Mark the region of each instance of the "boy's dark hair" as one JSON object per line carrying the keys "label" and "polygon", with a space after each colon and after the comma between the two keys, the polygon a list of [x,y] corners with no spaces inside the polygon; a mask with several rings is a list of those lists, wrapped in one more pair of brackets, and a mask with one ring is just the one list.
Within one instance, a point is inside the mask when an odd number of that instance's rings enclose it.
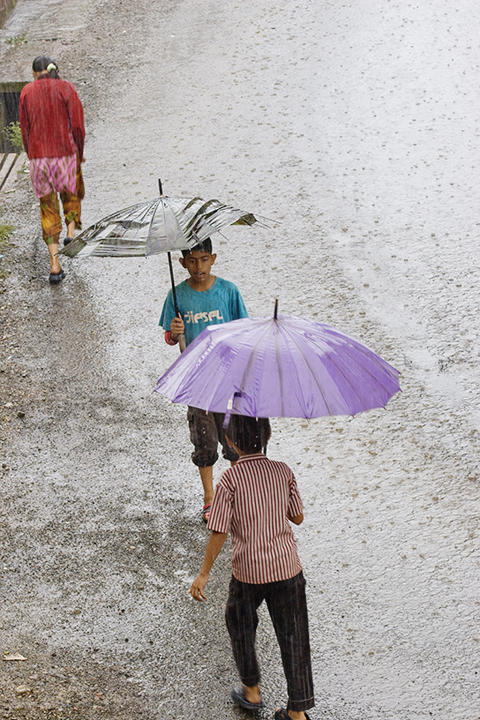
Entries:
{"label": "boy's dark hair", "polygon": [[181,251],[184,258],[188,256],[191,252],[199,250],[204,251],[212,255],[212,242],[210,237],[207,237],[201,242],[189,249]]}
{"label": "boy's dark hair", "polygon": [[271,432],[271,426],[268,418],[257,418],[241,415],[231,414],[225,433],[230,439],[239,449],[248,454],[260,452],[266,452],[268,442]]}

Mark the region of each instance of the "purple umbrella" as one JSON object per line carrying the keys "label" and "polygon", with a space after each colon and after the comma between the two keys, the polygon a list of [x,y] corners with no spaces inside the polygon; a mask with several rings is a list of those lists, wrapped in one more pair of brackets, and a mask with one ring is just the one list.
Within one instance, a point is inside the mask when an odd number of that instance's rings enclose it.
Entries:
{"label": "purple umbrella", "polygon": [[276,310],[273,318],[248,318],[207,327],[160,378],[155,389],[173,401],[214,412],[226,412],[228,408],[234,413],[257,417],[298,417],[309,418],[330,415],[352,415],[371,409],[385,406],[390,398],[400,390],[397,370],[362,344],[328,325],[297,317],[277,315]]}

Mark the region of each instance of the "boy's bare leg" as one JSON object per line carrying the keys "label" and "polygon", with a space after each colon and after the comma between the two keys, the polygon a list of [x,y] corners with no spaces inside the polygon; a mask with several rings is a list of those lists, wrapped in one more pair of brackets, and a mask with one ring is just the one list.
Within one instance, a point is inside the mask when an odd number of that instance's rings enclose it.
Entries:
{"label": "boy's bare leg", "polygon": [[76,225],[75,220],[73,220],[67,224],[67,237],[73,239],[75,236],[75,227]]}
{"label": "boy's bare leg", "polygon": [[261,698],[260,689],[258,684],[252,686],[248,686],[244,685],[244,693],[245,699],[249,702],[253,703],[257,703],[261,702]]}
{"label": "boy's bare leg", "polygon": [[204,505],[211,503],[213,498],[213,466],[208,466],[204,467],[199,467],[199,470],[204,492]]}
{"label": "boy's bare leg", "polygon": [[58,251],[59,247],[58,242],[54,243],[51,243],[47,245],[49,253],[50,263],[50,269],[51,273],[56,274],[60,272],[61,268],[59,261],[58,255]]}
{"label": "boy's bare leg", "polygon": [[[214,493],[213,488],[213,466],[208,466],[204,467],[199,467],[199,470],[204,492],[204,505],[207,505],[212,502]],[[235,466],[235,462],[231,462],[231,466]]]}
{"label": "boy's bare leg", "polygon": [[[198,467],[199,470],[204,492],[204,505],[207,505],[212,502],[214,493],[213,486],[213,466],[207,466],[203,467]],[[231,462],[231,466],[235,466],[235,462]]]}

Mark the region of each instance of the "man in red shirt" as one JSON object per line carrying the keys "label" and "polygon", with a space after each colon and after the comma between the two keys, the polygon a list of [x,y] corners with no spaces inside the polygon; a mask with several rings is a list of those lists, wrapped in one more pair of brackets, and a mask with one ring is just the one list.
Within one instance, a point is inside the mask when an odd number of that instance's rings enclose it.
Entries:
{"label": "man in red shirt", "polygon": [[261,450],[265,449],[270,435],[270,421],[231,414],[226,433],[227,441],[239,455],[236,465],[224,472],[216,487],[208,524],[211,533],[201,571],[190,587],[190,596],[199,601],[205,600],[204,590],[211,568],[229,533],[232,541],[232,575],[226,609],[226,620],[234,656],[243,687],[232,691],[232,698],[236,704],[247,710],[255,711],[263,707],[259,688],[260,674],[255,652],[255,635],[258,622],[257,609],[265,598],[280,647],[289,696],[287,709],[276,709],[276,720],[308,720],[306,710],[314,706],[314,699],[304,578],[292,530],[288,520],[299,526],[303,520],[302,503],[293,473],[285,463],[269,460]]}
{"label": "man in red shirt", "polygon": [[85,133],[82,105],[73,84],[59,78],[57,65],[46,56],[38,56],[32,63],[34,82],[27,84],[21,92],[19,114],[24,146],[30,161],[30,173],[34,192],[39,199],[43,237],[48,247],[50,256],[50,283],[58,283],[65,277],[58,260],[58,247],[62,224],[57,193],[60,193],[67,229],[66,243],[73,239],[75,228],[81,228],[81,200],[85,196],[81,171]]}

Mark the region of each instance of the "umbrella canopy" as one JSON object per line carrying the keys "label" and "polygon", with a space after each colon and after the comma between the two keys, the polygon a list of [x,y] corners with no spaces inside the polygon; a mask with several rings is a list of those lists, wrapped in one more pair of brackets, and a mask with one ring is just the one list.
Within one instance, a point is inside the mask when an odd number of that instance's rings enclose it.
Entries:
{"label": "umbrella canopy", "polygon": [[161,195],[155,199],[128,207],[112,214],[100,220],[81,233],[60,252],[69,257],[113,256],[118,257],[145,256],[190,248],[224,227],[232,224],[252,226],[257,220],[254,215],[225,204],[216,199],[204,200],[198,197],[192,198],[165,196]]}
{"label": "umbrella canopy", "polygon": [[273,318],[248,318],[208,327],[188,347],[159,380],[155,389],[173,401],[215,412],[226,412],[228,408],[234,413],[257,417],[297,417],[310,418],[331,415],[350,415],[386,405],[389,399],[400,390],[397,370],[362,344],[328,325],[297,317],[279,315]]}

